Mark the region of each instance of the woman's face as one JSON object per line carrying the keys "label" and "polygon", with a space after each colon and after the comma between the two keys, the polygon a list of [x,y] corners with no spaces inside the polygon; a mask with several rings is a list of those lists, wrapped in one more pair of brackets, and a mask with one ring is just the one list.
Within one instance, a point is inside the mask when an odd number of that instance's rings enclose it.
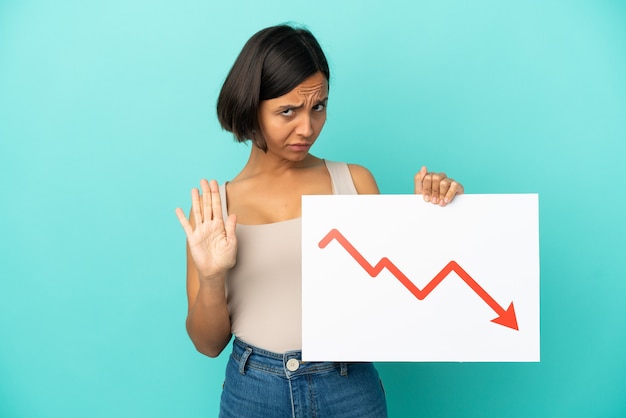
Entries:
{"label": "woman's face", "polygon": [[323,127],[326,120],[326,106],[328,98],[328,84],[324,74],[318,72],[305,80],[288,93],[276,98],[263,101],[259,105],[258,116],[259,126],[267,145],[267,152],[291,161],[300,161],[307,156],[310,148],[317,138]]}

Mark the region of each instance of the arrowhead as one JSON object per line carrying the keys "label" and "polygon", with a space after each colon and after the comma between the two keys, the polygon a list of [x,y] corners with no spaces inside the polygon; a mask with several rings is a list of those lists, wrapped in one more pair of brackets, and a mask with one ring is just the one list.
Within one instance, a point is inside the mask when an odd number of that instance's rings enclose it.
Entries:
{"label": "arrowhead", "polygon": [[492,320],[494,323],[505,326],[511,328],[515,330],[519,330],[516,317],[514,307],[512,302],[506,311],[502,312],[500,316]]}

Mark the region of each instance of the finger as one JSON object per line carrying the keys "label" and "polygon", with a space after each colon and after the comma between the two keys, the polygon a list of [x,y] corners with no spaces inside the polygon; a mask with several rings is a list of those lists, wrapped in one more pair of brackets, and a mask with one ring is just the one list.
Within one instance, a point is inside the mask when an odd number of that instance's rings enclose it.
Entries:
{"label": "finger", "polygon": [[431,199],[430,199],[433,204],[437,204],[439,202],[440,190],[440,185],[442,178],[442,173],[433,173],[428,176],[431,176]]}
{"label": "finger", "polygon": [[197,188],[193,188],[191,192],[192,204],[192,211],[194,218],[195,224],[197,225],[203,222],[202,214],[200,204],[200,196],[199,192]]}
{"label": "finger", "polygon": [[422,166],[419,172],[415,175],[414,180],[414,193],[417,194],[422,194],[423,190],[423,180],[427,173],[427,168],[424,166]]}
{"label": "finger", "polygon": [[219,191],[219,187],[217,181],[213,180],[209,183],[210,188],[212,207],[212,213],[214,219],[223,219],[222,209],[221,202],[221,197]]}
{"label": "finger", "polygon": [[448,190],[445,197],[445,204],[449,203],[453,200],[456,195],[463,194],[464,190],[463,186],[459,183],[455,181],[452,181]]}
{"label": "finger", "polygon": [[444,207],[447,202],[446,203],[445,199],[450,187],[453,180],[446,177],[442,179],[441,180],[439,184],[439,204]]}
{"label": "finger", "polygon": [[179,221],[187,236],[188,236],[193,233],[193,229],[189,221],[186,217],[184,211],[180,208],[176,208],[176,214]]}
{"label": "finger", "polygon": [[431,200],[432,186],[432,176],[428,174],[424,177],[422,184],[422,193],[425,201],[429,202]]}
{"label": "finger", "polygon": [[202,191],[202,198],[203,220],[211,220],[213,216],[212,211],[212,197],[208,181],[205,179],[201,179],[200,183]]}
{"label": "finger", "polygon": [[424,178],[422,182],[422,193],[425,201],[429,202],[430,200],[431,202],[432,192],[432,174],[428,173],[427,173]]}

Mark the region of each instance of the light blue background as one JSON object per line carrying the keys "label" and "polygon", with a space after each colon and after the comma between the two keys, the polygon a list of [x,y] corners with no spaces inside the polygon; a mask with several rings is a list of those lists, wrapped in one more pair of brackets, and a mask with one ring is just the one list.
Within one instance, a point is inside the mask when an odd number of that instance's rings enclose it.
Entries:
{"label": "light blue background", "polygon": [[411,193],[413,173],[423,164],[458,178],[471,193],[540,193],[542,363],[500,364],[380,364],[392,417],[626,417],[626,288],[623,264],[625,250],[626,2],[617,0],[444,1],[237,1],[68,1],[1,0],[0,11],[0,417],[215,417],[226,355],[213,361],[195,352],[185,333],[184,236],[173,213],[176,206],[189,207],[188,192],[202,176],[224,181],[234,176],[247,158],[248,147],[233,142],[219,127],[213,110],[221,83],[245,40],[262,27],[287,21],[303,22],[317,35],[329,58],[332,74],[328,124],[313,152],[325,158],[363,164],[372,170],[384,193]]}

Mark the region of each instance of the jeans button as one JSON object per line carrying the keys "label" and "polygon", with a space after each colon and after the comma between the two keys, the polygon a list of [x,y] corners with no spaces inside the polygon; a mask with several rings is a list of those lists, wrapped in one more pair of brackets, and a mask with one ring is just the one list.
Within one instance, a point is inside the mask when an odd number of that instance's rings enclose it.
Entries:
{"label": "jeans button", "polygon": [[297,370],[298,370],[300,364],[298,360],[293,358],[287,361],[286,366],[288,370],[293,372]]}

